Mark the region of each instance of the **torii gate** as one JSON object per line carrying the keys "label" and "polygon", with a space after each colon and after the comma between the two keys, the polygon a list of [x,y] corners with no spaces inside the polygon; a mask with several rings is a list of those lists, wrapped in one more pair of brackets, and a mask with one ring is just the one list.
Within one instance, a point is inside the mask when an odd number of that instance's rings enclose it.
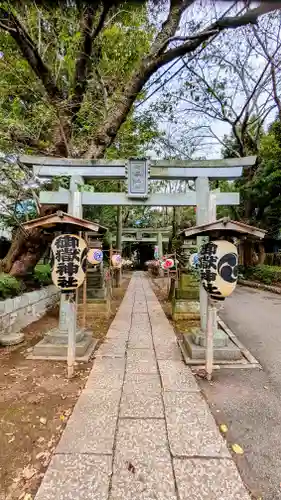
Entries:
{"label": "torii gate", "polygon": [[[239,205],[239,192],[223,193],[210,191],[209,180],[233,180],[242,176],[243,167],[252,167],[256,161],[256,156],[252,156],[241,158],[210,160],[155,160],[151,161],[146,159],[116,160],[112,161],[100,160],[70,159],[30,156],[22,155],[19,160],[24,164],[33,167],[34,175],[38,177],[71,176],[70,190],[61,190],[56,192],[46,191],[40,191],[40,203],[45,204],[54,204],[67,205],[69,214],[78,217],[83,217],[83,205],[101,205],[124,206],[136,205],[157,206],[196,206],[196,224],[200,225],[214,220],[216,205]],[[102,193],[96,192],[83,192],[83,187],[79,190],[77,185],[83,185],[85,179],[109,179],[127,180],[127,193],[123,192]],[[193,180],[195,184],[195,191],[188,190],[187,192],[175,194],[151,193],[149,188],[150,180]],[[201,286],[200,296],[201,330],[206,331],[207,309],[207,294]],[[198,238],[198,244],[202,243]]]}
{"label": "torii gate", "polygon": [[[172,231],[172,227],[160,228],[154,228],[150,227],[146,228],[142,227],[140,228],[122,228],[122,242],[127,243],[145,243],[154,244],[158,246],[159,250],[159,258],[162,258],[163,254],[163,243],[169,243],[169,235]],[[115,234],[112,238],[112,241],[115,242],[117,238]]]}

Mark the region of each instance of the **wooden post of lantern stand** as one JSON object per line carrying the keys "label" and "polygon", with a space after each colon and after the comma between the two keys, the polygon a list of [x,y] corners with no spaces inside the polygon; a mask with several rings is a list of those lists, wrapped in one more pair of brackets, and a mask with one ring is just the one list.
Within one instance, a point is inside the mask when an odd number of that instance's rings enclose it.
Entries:
{"label": "wooden post of lantern stand", "polygon": [[[216,332],[218,323],[217,322],[217,310],[215,301],[207,295],[207,312],[206,345],[206,368],[207,380],[211,381],[212,377],[214,360],[214,336]],[[213,193],[209,193],[209,222],[214,222],[216,219],[216,195]]]}
{"label": "wooden post of lantern stand", "polygon": [[[86,269],[84,282],[83,283],[83,307],[82,324],[82,328],[85,329],[86,327],[86,321],[87,303],[87,269]],[[88,248],[88,240],[87,233],[85,233],[84,238]]]}
{"label": "wooden post of lantern stand", "polygon": [[66,305],[69,313],[68,320],[68,338],[67,361],[67,376],[70,380],[74,375],[74,367],[76,351],[76,330],[77,312],[77,308],[76,301],[77,291],[69,293],[66,294]]}
{"label": "wooden post of lantern stand", "polygon": [[207,322],[206,339],[206,368],[207,380],[211,382],[213,370],[214,358],[213,342],[214,336],[217,326],[217,310],[215,301],[208,296]]}

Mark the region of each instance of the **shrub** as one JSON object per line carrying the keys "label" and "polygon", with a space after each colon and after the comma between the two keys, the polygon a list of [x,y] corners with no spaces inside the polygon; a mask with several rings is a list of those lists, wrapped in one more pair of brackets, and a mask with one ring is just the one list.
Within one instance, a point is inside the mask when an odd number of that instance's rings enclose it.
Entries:
{"label": "shrub", "polygon": [[51,279],[51,268],[49,264],[37,264],[37,265],[34,270],[34,280],[42,286],[45,286],[51,284],[52,280]]}
{"label": "shrub", "polygon": [[268,285],[281,283],[281,267],[265,265],[259,265],[251,267],[244,268],[244,278],[260,282]]}
{"label": "shrub", "polygon": [[19,295],[22,291],[22,286],[20,281],[19,281],[14,277],[4,273],[0,273],[0,299],[4,300],[5,299]]}

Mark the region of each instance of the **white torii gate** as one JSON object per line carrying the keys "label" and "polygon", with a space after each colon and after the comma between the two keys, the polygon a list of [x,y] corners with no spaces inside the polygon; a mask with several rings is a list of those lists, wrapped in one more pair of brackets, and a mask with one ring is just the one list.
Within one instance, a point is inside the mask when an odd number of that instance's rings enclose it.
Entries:
{"label": "white torii gate", "polygon": [[[104,160],[64,159],[58,158],[29,156],[24,155],[19,158],[23,164],[33,167],[34,176],[48,178],[56,176],[71,176],[70,190],[50,191],[40,191],[40,200],[41,204],[52,204],[67,205],[69,213],[74,216],[83,217],[83,205],[101,205],[124,206],[136,205],[157,206],[196,206],[196,224],[200,225],[214,220],[217,205],[239,205],[239,193],[223,193],[210,191],[209,180],[235,179],[241,177],[244,167],[250,167],[254,165],[257,157],[253,156],[242,158],[211,160],[163,160],[149,161],[145,159],[117,160],[108,162]],[[116,179],[128,181],[128,192],[116,193],[83,192],[83,188],[79,190],[77,185],[83,185],[85,179]],[[193,180],[195,184],[195,190],[177,194],[149,193],[149,180]],[[206,332],[207,316],[207,295],[202,286],[200,292],[200,305],[201,329]]]}

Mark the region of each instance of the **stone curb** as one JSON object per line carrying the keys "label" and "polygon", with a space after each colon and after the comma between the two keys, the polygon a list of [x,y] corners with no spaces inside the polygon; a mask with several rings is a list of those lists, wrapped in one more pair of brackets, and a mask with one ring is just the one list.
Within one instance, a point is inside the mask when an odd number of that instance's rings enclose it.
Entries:
{"label": "stone curb", "polygon": [[268,285],[253,281],[241,279],[239,279],[238,282],[239,285],[246,286],[252,288],[260,289],[265,291],[269,291],[273,293],[275,293],[281,295],[281,287],[274,286],[270,285]]}

